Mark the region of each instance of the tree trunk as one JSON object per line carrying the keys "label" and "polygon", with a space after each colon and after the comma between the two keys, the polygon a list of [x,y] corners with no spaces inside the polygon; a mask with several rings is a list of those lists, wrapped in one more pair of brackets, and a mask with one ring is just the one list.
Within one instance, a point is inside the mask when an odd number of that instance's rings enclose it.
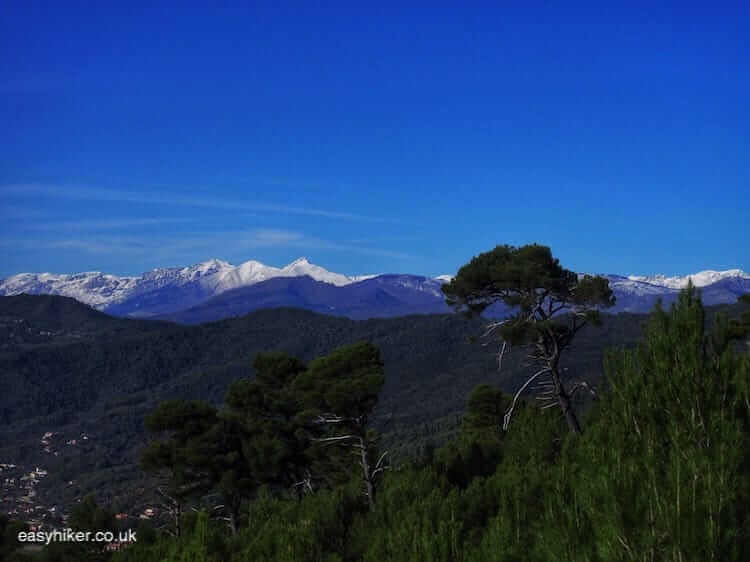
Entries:
{"label": "tree trunk", "polygon": [[231,534],[234,537],[237,533],[237,514],[234,508],[231,508],[229,515],[229,521],[228,521]]}
{"label": "tree trunk", "polygon": [[375,505],[375,492],[376,490],[374,485],[367,455],[367,446],[363,437],[359,437],[359,445],[361,456],[361,463],[363,471],[363,478],[365,486],[365,491],[368,501],[370,511],[374,511]]}
{"label": "tree trunk", "polygon": [[560,378],[557,368],[552,369],[552,377],[555,388],[555,395],[558,403],[564,415],[570,430],[575,434],[580,435],[582,432],[580,425],[572,405],[571,398],[566,392]]}
{"label": "tree trunk", "polygon": [[180,538],[181,534],[181,502],[177,500],[175,502],[174,516],[175,520],[175,535]]}

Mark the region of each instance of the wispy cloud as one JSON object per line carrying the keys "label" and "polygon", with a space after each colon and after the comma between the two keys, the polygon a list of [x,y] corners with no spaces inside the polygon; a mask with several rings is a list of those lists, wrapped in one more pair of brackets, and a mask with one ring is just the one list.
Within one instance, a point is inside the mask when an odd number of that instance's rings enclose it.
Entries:
{"label": "wispy cloud", "polygon": [[118,236],[104,235],[88,236],[84,238],[42,239],[32,237],[16,238],[3,238],[0,242],[0,246],[18,251],[26,251],[36,249],[73,250],[91,254],[121,255],[125,257],[146,257],[162,263],[178,263],[184,259],[194,259],[196,255],[206,259],[213,257],[223,258],[228,248],[235,253],[265,248],[308,249],[348,252],[356,254],[404,259],[414,259],[412,255],[401,252],[361,245],[340,243],[309,236],[299,232],[282,229],[251,229],[253,230],[213,232],[178,238],[143,236]]}
{"label": "wispy cloud", "polygon": [[135,218],[131,219],[106,219],[57,221],[32,224],[25,227],[29,230],[43,232],[95,231],[100,231],[126,229],[134,227],[149,226],[162,226],[172,224],[179,224],[193,222],[193,219],[185,218]]}
{"label": "wispy cloud", "polygon": [[75,230],[115,230],[143,226],[162,226],[172,224],[180,224],[192,222],[195,219],[185,218],[135,218],[131,219],[113,219],[81,220],[61,221],[35,225],[33,229],[46,231]]}
{"label": "wispy cloud", "polygon": [[353,244],[376,244],[386,242],[413,242],[422,241],[426,238],[422,236],[409,235],[397,236],[386,235],[384,236],[377,234],[370,236],[351,239],[349,242]]}
{"label": "wispy cloud", "polygon": [[33,247],[38,248],[43,248],[61,250],[77,250],[92,254],[124,255],[135,256],[145,255],[150,249],[148,245],[142,240],[110,239],[67,239],[39,242],[34,244]]}
{"label": "wispy cloud", "polygon": [[400,259],[414,259],[416,256],[402,252],[394,251],[355,244],[344,244],[323,240],[312,238],[305,238],[296,245],[292,244],[290,245],[302,248],[316,249],[349,252],[364,255],[395,258]]}
{"label": "wispy cloud", "polygon": [[281,204],[254,202],[222,198],[207,195],[185,196],[180,194],[108,189],[96,189],[88,187],[68,186],[54,186],[38,184],[13,184],[0,187],[0,194],[4,196],[39,196],[74,200],[140,203],[169,206],[182,206],[239,211],[255,211],[314,216],[336,219],[376,223],[381,222],[400,223],[397,219],[364,215],[352,213]]}

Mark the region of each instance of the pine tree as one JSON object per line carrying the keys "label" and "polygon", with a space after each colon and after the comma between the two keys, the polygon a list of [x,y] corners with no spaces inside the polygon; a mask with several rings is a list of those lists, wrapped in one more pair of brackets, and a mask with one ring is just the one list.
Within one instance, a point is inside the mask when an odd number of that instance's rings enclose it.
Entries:
{"label": "pine tree", "polygon": [[157,437],[142,451],[141,464],[145,471],[166,475],[167,483],[165,489],[160,489],[160,493],[167,501],[174,520],[174,533],[179,536],[181,532],[180,521],[185,503],[192,498],[198,498],[212,489],[216,484],[215,460],[219,452],[215,435],[215,429],[219,421],[217,409],[201,401],[169,400],[161,403],[156,410],[147,416],[145,421],[147,429]]}
{"label": "pine tree", "polygon": [[299,496],[306,489],[312,492],[312,485],[308,476],[310,463],[307,453],[310,444],[297,417],[303,407],[293,387],[294,381],[307,368],[301,361],[284,353],[259,353],[254,360],[255,380],[241,379],[231,385],[226,398],[227,409],[221,415],[232,425],[239,435],[242,458],[251,474],[250,478],[255,488],[265,485],[282,490],[296,490]]}
{"label": "pine tree", "polygon": [[369,417],[377,402],[379,392],[385,380],[379,350],[370,343],[362,342],[340,348],[326,356],[315,359],[309,365],[308,370],[295,381],[295,388],[302,396],[307,409],[302,417],[311,425],[321,429],[324,433],[316,438],[318,443],[345,448],[355,453],[360,466],[365,495],[371,510],[375,504],[378,479],[385,469],[385,452],[377,457],[376,436],[369,426]]}
{"label": "pine tree", "polygon": [[529,350],[529,357],[538,369],[518,390],[505,416],[504,425],[506,430],[518,397],[534,381],[551,400],[551,405],[560,406],[571,431],[581,433],[581,426],[572,404],[572,396],[583,384],[566,387],[561,371],[560,362],[562,355],[571,344],[575,335],[587,324],[599,322],[599,308],[612,306],[615,300],[606,278],[581,275],[563,268],[548,247],[534,244],[520,247],[501,246],[475,257],[460,269],[452,281],[442,287],[449,304],[460,310],[477,315],[499,301],[516,310],[509,319],[489,324],[486,335],[497,333],[503,342],[499,358],[500,364],[507,344],[526,346]]}
{"label": "pine tree", "polygon": [[581,560],[655,560],[676,561],[740,560],[742,496],[747,490],[747,437],[748,426],[743,396],[750,378],[750,360],[734,353],[726,317],[717,318],[711,334],[705,332],[705,312],[692,286],[680,294],[678,301],[668,313],[659,307],[652,313],[643,342],[637,349],[610,353],[605,366],[612,393],[603,401],[583,441],[569,445],[547,515],[548,532],[544,536],[543,545],[549,560],[569,560],[572,552]]}

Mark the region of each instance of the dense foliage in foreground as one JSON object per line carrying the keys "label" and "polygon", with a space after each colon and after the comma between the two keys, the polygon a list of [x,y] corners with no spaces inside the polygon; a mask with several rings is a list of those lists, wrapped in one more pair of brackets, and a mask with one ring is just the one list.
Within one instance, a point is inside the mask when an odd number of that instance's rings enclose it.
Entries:
{"label": "dense foliage in foreground", "polygon": [[397,560],[402,561],[479,560],[603,560],[747,560],[750,553],[750,358],[737,352],[731,340],[732,325],[719,318],[708,335],[704,330],[704,310],[696,295],[686,291],[670,313],[658,309],[652,314],[643,343],[636,349],[611,352],[605,366],[612,389],[586,418],[583,436],[569,434],[557,410],[539,411],[532,406],[524,407],[505,434],[499,431],[503,408],[500,394],[484,385],[473,392],[460,437],[444,447],[386,475],[374,511],[368,511],[357,480],[296,499],[266,489],[249,505],[247,525],[232,537],[221,523],[202,513],[189,517],[190,531],[179,538],[162,537],[150,544],[141,543],[115,556],[122,561],[220,560],[291,561]]}

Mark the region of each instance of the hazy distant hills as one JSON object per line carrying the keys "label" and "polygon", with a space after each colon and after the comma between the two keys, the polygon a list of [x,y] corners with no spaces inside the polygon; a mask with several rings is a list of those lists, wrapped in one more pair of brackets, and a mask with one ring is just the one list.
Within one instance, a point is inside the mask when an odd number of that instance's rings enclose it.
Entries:
{"label": "hazy distant hills", "polygon": [[[114,316],[138,318],[162,318],[190,324],[237,316],[259,309],[277,307],[294,307],[331,315],[359,319],[450,312],[439,289],[451,276],[444,275],[434,278],[405,274],[350,276],[334,273],[301,258],[280,269],[252,260],[236,266],[214,259],[188,267],[155,269],[138,277],[121,277],[95,272],[71,274],[23,273],[0,281],[0,295],[35,294],[53,294],[71,297]],[[750,293],[750,275],[738,269],[723,271],[704,271],[684,277],[607,275],[618,302],[613,312],[648,312],[660,298],[666,305],[673,301],[690,278],[702,291],[704,303],[708,305],[734,303],[740,294]],[[496,309],[495,314],[502,314],[504,310]]]}
{"label": "hazy distant hills", "polygon": [[161,318],[181,323],[193,324],[242,315],[262,308],[287,307],[301,308],[319,313],[358,319],[395,317],[412,314],[451,313],[440,290],[441,282],[432,279],[409,275],[384,275],[340,287],[312,279],[308,276],[289,278],[276,278],[253,285],[228,291],[191,308]]}

